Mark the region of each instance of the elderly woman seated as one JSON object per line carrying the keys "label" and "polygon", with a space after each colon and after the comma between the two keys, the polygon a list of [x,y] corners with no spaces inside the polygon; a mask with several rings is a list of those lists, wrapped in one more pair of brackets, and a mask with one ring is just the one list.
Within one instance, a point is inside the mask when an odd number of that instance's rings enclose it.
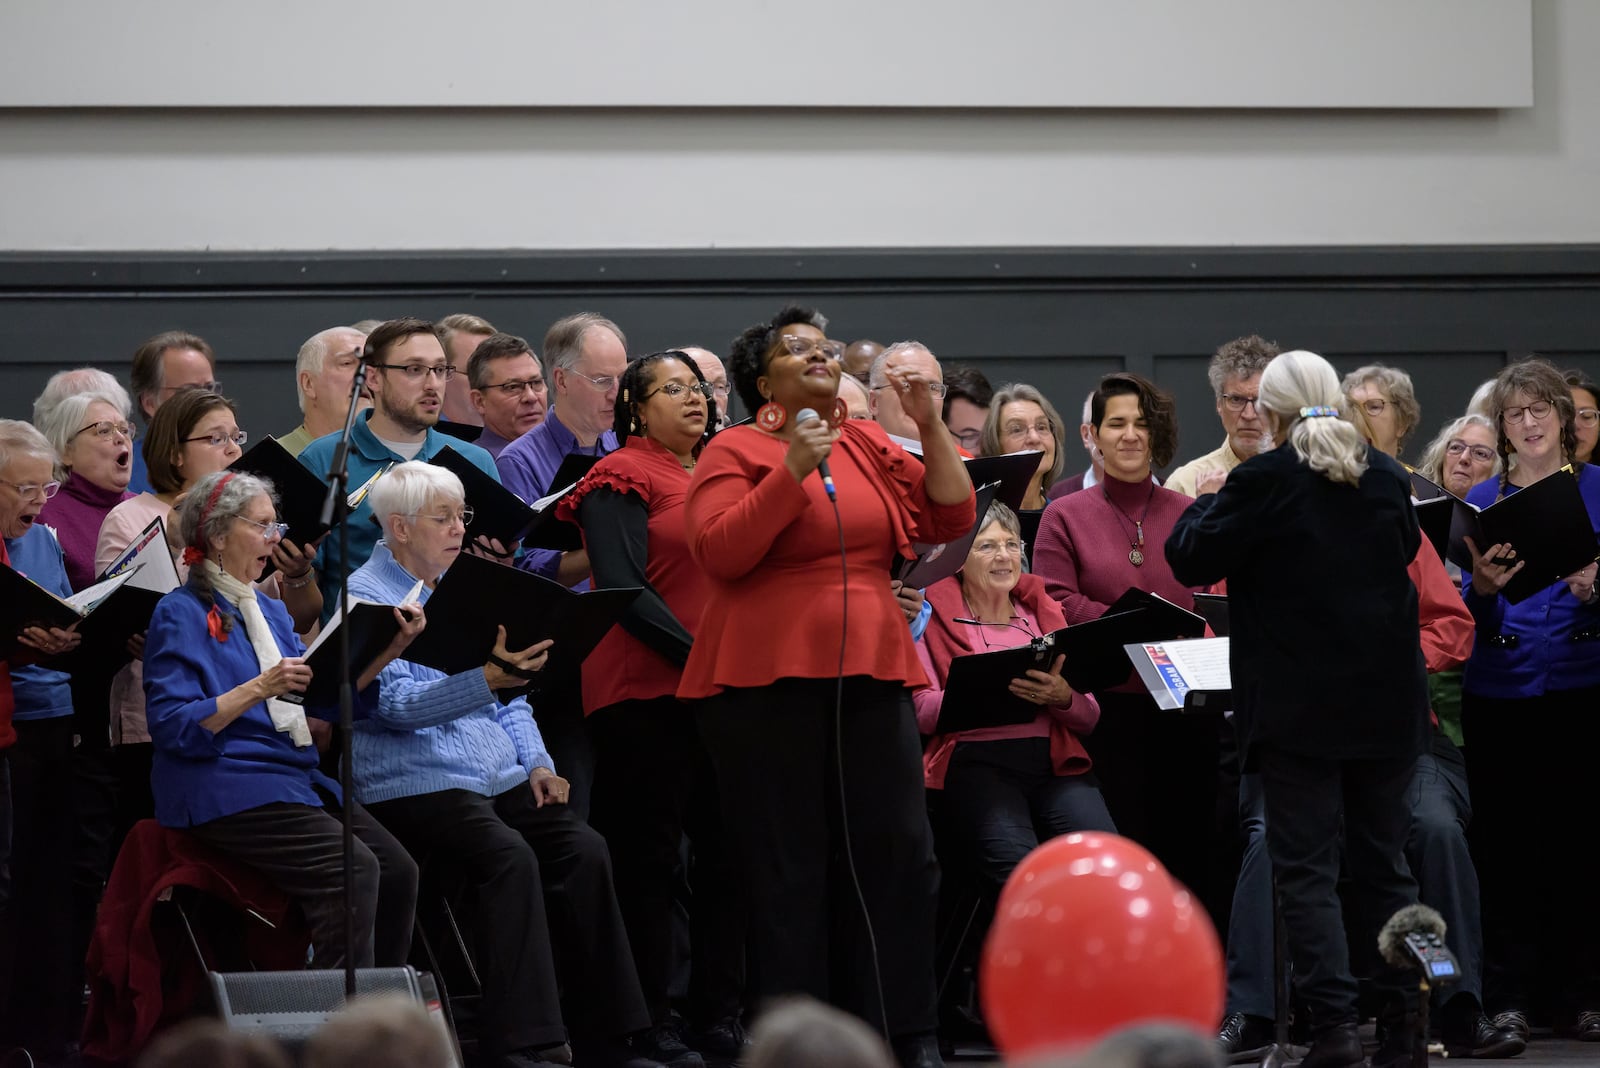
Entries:
{"label": "elderly woman seated", "polygon": [[[363,705],[374,710],[356,725],[353,747],[356,795],[413,853],[464,876],[473,890],[476,961],[484,979],[479,1040],[492,1063],[507,1065],[567,1064],[648,1066],[657,1061],[630,1047],[626,1036],[650,1025],[613,888],[605,841],[567,808],[568,783],[556,773],[525,698],[501,699],[503,691],[522,689],[547,660],[549,641],[510,651],[503,626],[485,665],[452,676],[403,658],[387,665],[378,676],[376,699],[363,693]],[[349,579],[352,595],[382,602],[401,597],[421,579],[423,603],[460,554],[467,512],[462,485],[454,474],[432,464],[409,462],[395,466],[375,484],[368,499],[384,533],[368,562]],[[575,1053],[570,1049],[557,980],[558,959]],[[673,1065],[704,1065],[697,1055],[672,1060]]]}
{"label": "elderly woman seated", "polygon": [[[181,505],[178,522],[189,572],[187,583],[160,600],[147,633],[144,674],[147,719],[154,746],[152,782],[157,820],[165,827],[183,829],[222,854],[255,867],[301,906],[311,930],[314,966],[331,968],[345,963],[342,823],[330,810],[341,804],[338,786],[318,770],[318,755],[302,707],[279,699],[311,681],[304,648],[281,601],[258,596],[254,586],[285,529],[277,519],[271,483],[247,474],[222,470],[198,481]],[[350,953],[357,967],[403,964],[408,953],[416,892],[417,867],[393,838],[357,806],[355,813],[354,941]],[[414,607],[396,638],[357,680],[366,685],[422,628],[421,612]]]}
{"label": "elderly woman seated", "polygon": [[1066,625],[1060,606],[1046,594],[1043,579],[1021,571],[1022,547],[1018,518],[1004,503],[992,504],[959,574],[930,586],[926,596],[933,610],[918,651],[931,683],[915,691],[914,700],[920,730],[932,736],[925,753],[925,782],[930,789],[943,791],[942,814],[959,863],[974,868],[985,886],[997,891],[1023,857],[1045,839],[1074,831],[1115,830],[1079,736],[1093,730],[1100,712],[1093,696],[1075,693],[1061,675],[1062,658],[1056,655],[1049,670],[1032,670],[1010,682],[1008,692],[1039,710],[1030,722],[943,734],[935,733],[951,663],[956,657],[1021,646]]}

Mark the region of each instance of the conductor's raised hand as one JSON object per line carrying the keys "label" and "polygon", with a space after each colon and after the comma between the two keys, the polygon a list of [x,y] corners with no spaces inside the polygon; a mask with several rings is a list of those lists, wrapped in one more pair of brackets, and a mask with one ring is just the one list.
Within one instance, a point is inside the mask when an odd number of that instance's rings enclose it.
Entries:
{"label": "conductor's raised hand", "polygon": [[486,681],[491,690],[521,689],[539,671],[545,666],[553,640],[545,639],[521,650],[511,651],[506,648],[507,636],[504,625],[497,627],[497,640],[488,662],[483,669]]}
{"label": "conductor's raised hand", "polygon": [[312,670],[302,657],[286,657],[270,668],[258,675],[256,680],[261,698],[274,698],[290,692],[303,692],[308,686],[312,677]]}
{"label": "conductor's raised hand", "polygon": [[1525,561],[1519,558],[1511,543],[1496,543],[1483,552],[1479,552],[1471,536],[1463,539],[1471,555],[1472,561],[1472,586],[1474,591],[1483,596],[1496,596],[1525,565]]}
{"label": "conductor's raised hand", "polygon": [[785,459],[785,465],[798,482],[802,483],[830,454],[834,438],[834,432],[825,421],[819,418],[796,424],[793,429]]}
{"label": "conductor's raised hand", "polygon": [[1010,692],[1030,703],[1043,707],[1070,704],[1074,698],[1075,692],[1061,674],[1065,657],[1059,654],[1055,657],[1049,672],[1032,668],[1023,677],[1014,679],[1010,683]]}

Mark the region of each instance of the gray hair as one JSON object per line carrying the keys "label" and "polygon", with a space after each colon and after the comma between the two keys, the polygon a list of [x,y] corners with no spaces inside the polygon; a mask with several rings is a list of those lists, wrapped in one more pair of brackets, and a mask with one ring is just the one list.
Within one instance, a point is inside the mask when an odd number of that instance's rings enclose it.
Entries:
{"label": "gray hair", "polygon": [[858,1018],[808,998],[794,998],[778,1004],[765,1013],[755,1027],[751,1049],[741,1062],[749,1068],[893,1068],[894,1060],[881,1037]]}
{"label": "gray hair", "polygon": [[1318,407],[1338,410],[1345,402],[1338,375],[1323,357],[1310,351],[1296,350],[1278,356],[1264,369],[1259,389],[1260,404],[1276,430],[1288,428],[1288,439],[1298,457],[1317,473],[1333,481],[1357,485],[1367,468],[1367,444],[1355,426],[1342,418],[1326,416],[1301,417],[1301,408]]}
{"label": "gray hair", "polygon": [[1398,434],[1397,450],[1420,422],[1420,406],[1416,399],[1412,381],[1407,372],[1380,364],[1363,366],[1345,376],[1341,384],[1342,393],[1348,397],[1351,391],[1369,381],[1378,383],[1396,409]]}
{"label": "gray hair", "polygon": [[387,531],[387,519],[394,515],[414,517],[432,502],[440,500],[458,504],[464,502],[465,496],[463,485],[458,476],[444,467],[420,461],[408,461],[392,467],[373,486],[368,495],[372,514]]}
{"label": "gray hair", "polygon": [[914,351],[920,351],[937,360],[924,343],[913,340],[902,340],[885,347],[874,360],[869,373],[869,385],[873,390],[887,384],[886,363],[891,356]]}
{"label": "gray hair", "polygon": [[1216,350],[1208,367],[1208,379],[1215,395],[1221,397],[1224,385],[1229,378],[1249,379],[1263,372],[1268,363],[1281,352],[1276,342],[1267,340],[1257,335],[1249,335],[1226,342]]}
{"label": "gray hair", "polygon": [[31,424],[20,420],[0,419],[0,471],[4,471],[15,458],[27,457],[49,461],[53,468],[58,462],[58,457],[49,440]]}
{"label": "gray hair", "polygon": [[82,367],[58,372],[51,377],[33,403],[33,423],[40,427],[59,404],[69,396],[86,392],[102,393],[108,398],[120,398],[115,401],[126,419],[132,419],[132,405],[130,396],[118,380],[110,373],[94,367]]}
{"label": "gray hair", "polygon": [[1468,403],[1466,411],[1470,414],[1482,415],[1487,418],[1491,416],[1491,397],[1498,378],[1490,378],[1481,383],[1474,392]]}
{"label": "gray hair", "polygon": [[70,444],[81,428],[82,422],[88,410],[94,403],[103,402],[117,409],[124,421],[130,418],[127,394],[119,390],[120,395],[91,391],[70,394],[45,411],[42,419],[36,416],[36,425],[54,449],[63,463]]}
{"label": "gray hair", "polygon": [[296,360],[296,396],[301,413],[305,413],[306,399],[300,385],[299,373],[321,374],[328,356],[335,350],[336,339],[341,336],[355,335],[360,338],[357,348],[365,341],[365,332],[353,327],[337,326],[323,330],[306,340],[299,350]]}
{"label": "gray hair", "polygon": [[1047,490],[1061,477],[1065,469],[1065,458],[1063,444],[1066,438],[1066,428],[1061,416],[1044,394],[1034,386],[1023,383],[1008,383],[995,391],[985,420],[979,447],[983,456],[1001,455],[1000,428],[1003,408],[1010,403],[1022,401],[1035,403],[1040,407],[1051,427],[1055,443],[1053,465],[1042,480],[1042,489]]}
{"label": "gray hair", "polygon": [[582,358],[584,340],[590,330],[600,328],[608,330],[615,335],[626,352],[627,340],[621,328],[612,321],[594,312],[580,312],[560,319],[548,329],[543,341],[546,376],[552,376],[555,369],[574,369]]}
{"label": "gray hair", "polygon": [[[224,470],[207,475],[196,483],[184,497],[178,512],[179,531],[184,544],[208,553],[212,541],[226,534],[231,524],[255,498],[264,494],[276,501],[274,488],[270,480],[243,472]],[[216,487],[226,479],[219,493]]]}
{"label": "gray hair", "polygon": [[304,1068],[345,1068],[352,1065],[383,1065],[387,1068],[450,1068],[455,1062],[454,1051],[441,1017],[433,1016],[419,1003],[399,993],[359,996],[343,1011],[335,1015],[309,1039],[304,1049]]}
{"label": "gray hair", "polygon": [[1014,536],[1021,537],[1020,520],[1014,511],[1002,501],[994,499],[991,503],[978,527],[979,533],[990,525],[997,522],[1006,530]]}
{"label": "gray hair", "polygon": [[[1487,430],[1493,438],[1497,436],[1497,429],[1494,423],[1488,416],[1470,412],[1446,424],[1426,448],[1416,468],[1425,478],[1442,485],[1447,448],[1450,441],[1458,437],[1467,426],[1478,426]],[[1492,474],[1498,474],[1501,467],[1501,460],[1497,453]]]}

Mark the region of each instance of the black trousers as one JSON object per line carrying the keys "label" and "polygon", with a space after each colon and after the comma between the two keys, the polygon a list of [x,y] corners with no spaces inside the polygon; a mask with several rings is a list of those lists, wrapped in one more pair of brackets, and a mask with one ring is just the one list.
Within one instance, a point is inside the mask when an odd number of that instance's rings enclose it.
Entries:
{"label": "black trousers", "polygon": [[[1346,929],[1337,889],[1340,871],[1341,815],[1346,859],[1364,905],[1363,916],[1377,917],[1369,929],[1353,934],[1364,945],[1376,938],[1377,924],[1417,900],[1417,886],[1403,855],[1411,820],[1408,792],[1417,760],[1414,756],[1385,760],[1340,760],[1309,756],[1263,745],[1259,747],[1259,771],[1265,804],[1267,845],[1277,880],[1296,986],[1310,1013],[1313,1034],[1319,1036],[1340,1025],[1357,1022],[1357,982],[1352,974]],[[1415,985],[1402,974],[1386,968],[1378,982],[1397,1000]]]}
{"label": "black trousers", "polygon": [[8,1044],[24,1045],[47,1054],[64,1049],[74,1032],[81,987],[73,984],[79,968],[75,968],[69,949],[73,939],[72,870],[75,819],[73,797],[73,718],[69,717],[15,722],[18,741],[10,752],[13,843],[11,862],[13,896],[5,917],[6,974],[0,980],[9,993],[0,1007],[7,1021],[0,1033]]}
{"label": "black trousers", "polygon": [[524,783],[493,798],[458,789],[374,803],[370,811],[418,856],[462,874],[472,893],[475,958],[484,982],[479,1039],[492,1054],[564,1042],[568,1037],[559,990],[565,989],[565,1019],[575,1037],[618,1037],[650,1026],[613,887],[606,842],[565,804],[537,806],[530,785]]}
{"label": "black trousers", "polygon": [[539,692],[530,699],[536,724],[557,772],[570,783],[568,807],[582,820],[589,820],[595,772],[595,755],[583,708],[580,679],[576,672],[541,680]]}
{"label": "black trousers", "polygon": [[[312,967],[331,968],[345,965],[342,824],[335,812],[300,804],[272,803],[187,828],[187,832],[224,855],[256,868],[300,906],[312,933]],[[357,967],[402,966],[408,957],[414,919],[419,869],[400,843],[358,804],[353,807],[355,940],[350,952]]]}
{"label": "black trousers", "polygon": [[[835,731],[835,679],[782,679],[761,688],[730,689],[703,702],[698,713],[702,736],[712,757],[749,898],[751,990],[761,1000],[799,992],[838,1004],[896,1037],[932,1032],[936,1025],[933,967],[934,920],[939,878],[925,806],[920,744],[908,689],[898,683],[855,677],[845,679],[838,737]],[[872,959],[845,852],[847,838],[878,951],[884,1009],[880,1012]]]}
{"label": "black trousers", "polygon": [[1217,717],[1161,710],[1147,694],[1107,693],[1097,695],[1102,712],[1094,732],[1084,739],[1107,806],[1119,833],[1149,849],[1171,874],[1203,901],[1221,930],[1227,913],[1232,871],[1223,861],[1234,852],[1218,833],[1218,812],[1220,732],[1233,729]]}
{"label": "black trousers", "polygon": [[670,1010],[670,992],[679,962],[675,925],[675,888],[686,831],[689,842],[690,1014],[695,1020],[709,1023],[740,1015],[744,980],[744,900],[724,829],[715,776],[690,706],[670,696],[653,700],[624,702],[595,711],[588,720],[596,757],[591,821],[609,845],[617,893],[646,1004],[654,1023],[665,1022]]}
{"label": "black trousers", "polygon": [[1485,998],[1490,1012],[1532,1008],[1539,994],[1548,993],[1561,1009],[1600,1010],[1600,930],[1586,920],[1592,895],[1587,846],[1600,819],[1600,799],[1593,786],[1595,752],[1600,750],[1600,687],[1591,687],[1505,701],[1463,692],[1462,722],[1474,810],[1470,841],[1481,883],[1485,948]]}
{"label": "black trousers", "polygon": [[950,846],[958,851],[960,865],[973,869],[989,890],[997,892],[1020,861],[1044,840],[1076,831],[1117,831],[1093,774],[1057,776],[1052,769],[1049,738],[1041,737],[957,743],[946,774],[941,812]]}

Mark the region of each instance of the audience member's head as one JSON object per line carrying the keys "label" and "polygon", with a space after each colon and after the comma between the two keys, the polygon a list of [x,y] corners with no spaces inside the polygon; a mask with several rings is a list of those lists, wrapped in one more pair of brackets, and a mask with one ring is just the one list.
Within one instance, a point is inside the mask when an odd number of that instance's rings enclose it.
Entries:
{"label": "audience member's head", "polygon": [[1374,364],[1359,368],[1344,378],[1341,387],[1346,397],[1365,411],[1367,424],[1372,434],[1371,445],[1391,456],[1398,456],[1406,439],[1420,422],[1420,412],[1410,376],[1403,371],[1380,364]]}
{"label": "audience member's head", "polygon": [[872,363],[868,383],[872,416],[888,433],[916,441],[920,441],[920,430],[901,405],[897,390],[890,385],[889,372],[908,369],[918,372],[933,383],[931,390],[941,398],[945,390],[942,371],[936,358],[926,346],[916,341],[898,341],[884,349]]}
{"label": "audience member's head", "polygon": [[55,449],[62,467],[71,474],[107,491],[125,490],[130,480],[134,430],[127,420],[124,405],[127,397],[90,391],[69,395],[47,410],[44,418],[36,421],[36,425]]}
{"label": "audience member's head", "polygon": [[848,419],[871,419],[870,396],[866,386],[854,376],[846,374],[840,377],[838,396],[846,402]]}
{"label": "audience member's head", "polygon": [[140,422],[147,423],[157,408],[178,389],[190,385],[199,385],[217,391],[221,389],[215,374],[215,354],[210,344],[196,334],[183,331],[167,331],[149,338],[134,352],[131,376],[131,391]]}
{"label": "audience member's head", "polygon": [[433,324],[433,329],[446,355],[449,365],[457,371],[446,387],[442,417],[451,422],[481,425],[481,417],[471,402],[466,371],[470,357],[481,341],[497,332],[491,324],[479,316],[463,313],[455,313],[442,317]]}
{"label": "audience member's head", "polygon": [[717,409],[717,426],[713,429],[721,429],[729,423],[730,382],[728,372],[722,360],[711,351],[702,347],[688,346],[678,350],[688,355],[695,363],[704,381],[712,387],[713,399]]}
{"label": "audience member's head", "polygon": [[1597,440],[1600,436],[1600,384],[1596,384],[1585,372],[1574,369],[1565,372],[1564,377],[1571,391],[1575,407],[1574,426],[1577,443],[1574,459],[1583,463],[1591,462]]}
{"label": "audience member's head", "polygon": [[417,1002],[399,993],[358,997],[345,1010],[332,1017],[306,1044],[302,1061],[303,1068],[451,1068],[455,1063],[454,1050],[443,1023]]}
{"label": "audience member's head", "polygon": [[611,426],[620,377],[627,364],[627,339],[618,325],[597,313],[581,312],[558,320],[547,331],[543,344],[547,379],[553,391],[551,414],[574,435],[581,446],[589,447]]}
{"label": "audience member's head", "polygon": [[[296,362],[296,384],[297,400],[307,428],[315,438],[341,429],[348,409],[349,397],[366,334],[351,327],[336,326],[319,332],[306,340],[298,351]],[[365,389],[361,407],[371,406],[370,395]]]}
{"label": "audience member's head", "polygon": [[747,1068],[894,1068],[895,1062],[882,1038],[856,1017],[810,999],[797,998],[776,1004],[763,1014],[753,1032],[753,1046],[741,1062]]}
{"label": "audience member's head", "polygon": [[1079,1056],[1040,1063],[1036,1067],[1087,1068],[1221,1068],[1225,1063],[1214,1040],[1191,1029],[1169,1024],[1145,1024],[1124,1029],[1109,1036]]}
{"label": "audience member's head", "polygon": [[864,384],[869,384],[869,377],[872,366],[883,351],[884,346],[876,341],[864,339],[850,342],[844,350],[843,369],[845,373],[856,378]]}
{"label": "audience member's head", "polygon": [[369,424],[377,437],[395,440],[418,440],[439,421],[445,388],[453,372],[430,323],[417,318],[402,318],[382,323],[367,337],[368,387],[373,396],[374,410]]}
{"label": "audience member's head", "polygon": [[981,371],[971,368],[959,367],[946,372],[943,379],[946,391],[942,407],[942,418],[959,445],[975,455],[981,455],[983,430],[994,392],[988,380]]}
{"label": "audience member's head", "polygon": [[1276,343],[1254,335],[1232,339],[1216,350],[1208,367],[1208,377],[1216,399],[1216,409],[1225,430],[1231,450],[1241,461],[1258,454],[1265,439],[1265,425],[1258,404],[1260,374],[1280,350]]}
{"label": "audience member's head", "polygon": [[1466,414],[1446,424],[1425,450],[1417,466],[1417,471],[1457,497],[1464,497],[1472,487],[1498,473],[1501,461],[1497,451],[1497,436],[1493,422],[1485,415]]}
{"label": "audience member's head", "polygon": [[544,420],[548,401],[547,385],[538,359],[525,339],[507,333],[496,333],[483,338],[465,364],[470,400],[483,425],[506,441],[513,441]]}
{"label": "audience member's head", "polygon": [[94,392],[118,399],[125,421],[133,418],[132,402],[127,392],[114,376],[98,368],[82,367],[54,373],[34,401],[32,422],[37,426],[49,419],[52,411],[65,398],[77,393]]}
{"label": "audience member's head", "polygon": [[181,1023],[156,1038],[137,1061],[137,1068],[291,1068],[292,1061],[285,1051],[269,1037],[233,1030],[217,1019],[197,1018]]}
{"label": "audience member's head", "polygon": [[242,453],[235,406],[231,400],[202,387],[195,386],[181,389],[158,408],[141,443],[151,489],[158,495],[178,494],[189,484],[232,463]]}

